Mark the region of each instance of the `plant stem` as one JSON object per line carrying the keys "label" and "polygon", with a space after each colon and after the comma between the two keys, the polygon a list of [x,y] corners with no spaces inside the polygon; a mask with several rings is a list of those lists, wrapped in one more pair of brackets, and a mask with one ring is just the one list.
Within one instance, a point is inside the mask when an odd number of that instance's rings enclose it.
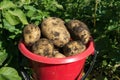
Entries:
{"label": "plant stem", "polygon": [[96,22],[97,12],[96,14],[97,11],[99,0],[95,0],[95,4],[94,13],[94,20],[93,18],[94,28],[96,26]]}

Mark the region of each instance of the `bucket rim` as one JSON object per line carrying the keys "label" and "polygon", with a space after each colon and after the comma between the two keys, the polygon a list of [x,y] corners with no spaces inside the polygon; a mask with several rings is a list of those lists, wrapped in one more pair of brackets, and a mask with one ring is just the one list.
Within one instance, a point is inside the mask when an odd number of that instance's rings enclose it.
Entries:
{"label": "bucket rim", "polygon": [[90,39],[89,43],[88,41],[88,46],[86,50],[79,54],[76,54],[76,55],[63,58],[52,58],[41,56],[31,52],[32,51],[28,50],[22,41],[19,42],[18,47],[21,53],[26,57],[31,60],[42,63],[49,64],[65,64],[74,62],[79,61],[83,59],[86,59],[89,55],[94,54],[95,48],[94,47],[94,43],[93,39]]}

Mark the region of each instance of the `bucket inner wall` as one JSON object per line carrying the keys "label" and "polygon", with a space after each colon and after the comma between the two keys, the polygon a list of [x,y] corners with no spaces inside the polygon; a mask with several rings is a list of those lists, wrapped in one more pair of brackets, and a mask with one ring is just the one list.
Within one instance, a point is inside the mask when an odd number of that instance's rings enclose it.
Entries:
{"label": "bucket inner wall", "polygon": [[74,80],[80,75],[82,75],[81,71],[82,72],[84,68],[84,66],[86,59],[82,59],[82,60],[71,63],[63,64],[48,64],[40,63],[33,61],[32,62],[32,68],[36,77],[35,76],[35,80]]}

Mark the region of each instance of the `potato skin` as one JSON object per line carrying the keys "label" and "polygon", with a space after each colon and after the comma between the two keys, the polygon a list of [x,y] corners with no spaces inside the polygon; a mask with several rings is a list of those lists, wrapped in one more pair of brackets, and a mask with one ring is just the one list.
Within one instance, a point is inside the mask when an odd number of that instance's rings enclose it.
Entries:
{"label": "potato skin", "polygon": [[57,55],[56,53],[54,57],[57,58],[65,58],[67,56],[65,56],[61,53],[57,53]]}
{"label": "potato skin", "polygon": [[39,39],[41,36],[41,31],[39,27],[34,24],[28,24],[28,25],[24,27],[23,31],[23,35],[24,41],[26,46],[32,46],[38,39],[39,41]]}
{"label": "potato skin", "polygon": [[64,46],[63,51],[65,56],[72,56],[78,54],[82,52],[86,49],[86,46],[80,41],[72,41],[70,42]]}
{"label": "potato skin", "polygon": [[53,57],[56,58],[64,58],[67,57],[58,51],[60,50],[55,49],[54,49],[53,53]]}
{"label": "potato skin", "polygon": [[60,47],[62,47],[69,42],[70,36],[70,35],[67,29],[64,24],[64,21],[59,18],[54,17],[51,17],[44,19],[41,25],[41,30],[43,35],[47,38],[51,40],[55,46]]}
{"label": "potato skin", "polygon": [[87,44],[91,37],[90,31],[89,30],[86,24],[78,20],[72,20],[67,23],[67,27],[71,33],[72,34],[73,34],[80,40],[85,44]]}
{"label": "potato skin", "polygon": [[32,48],[32,52],[36,54],[38,54],[42,56],[48,57],[52,57],[53,49],[54,51],[54,46],[49,40],[45,38],[42,38],[38,40],[38,41],[33,44]]}

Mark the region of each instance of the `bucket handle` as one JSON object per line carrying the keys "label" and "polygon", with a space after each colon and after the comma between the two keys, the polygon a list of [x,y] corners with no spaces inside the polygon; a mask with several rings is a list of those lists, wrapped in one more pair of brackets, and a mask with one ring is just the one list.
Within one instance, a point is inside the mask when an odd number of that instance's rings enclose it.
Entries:
{"label": "bucket handle", "polygon": [[91,63],[90,62],[90,66],[84,76],[80,79],[79,78],[78,76],[77,80],[86,80],[85,79],[92,70],[94,65],[96,61],[97,55],[99,52],[96,50],[95,49],[93,59]]}

